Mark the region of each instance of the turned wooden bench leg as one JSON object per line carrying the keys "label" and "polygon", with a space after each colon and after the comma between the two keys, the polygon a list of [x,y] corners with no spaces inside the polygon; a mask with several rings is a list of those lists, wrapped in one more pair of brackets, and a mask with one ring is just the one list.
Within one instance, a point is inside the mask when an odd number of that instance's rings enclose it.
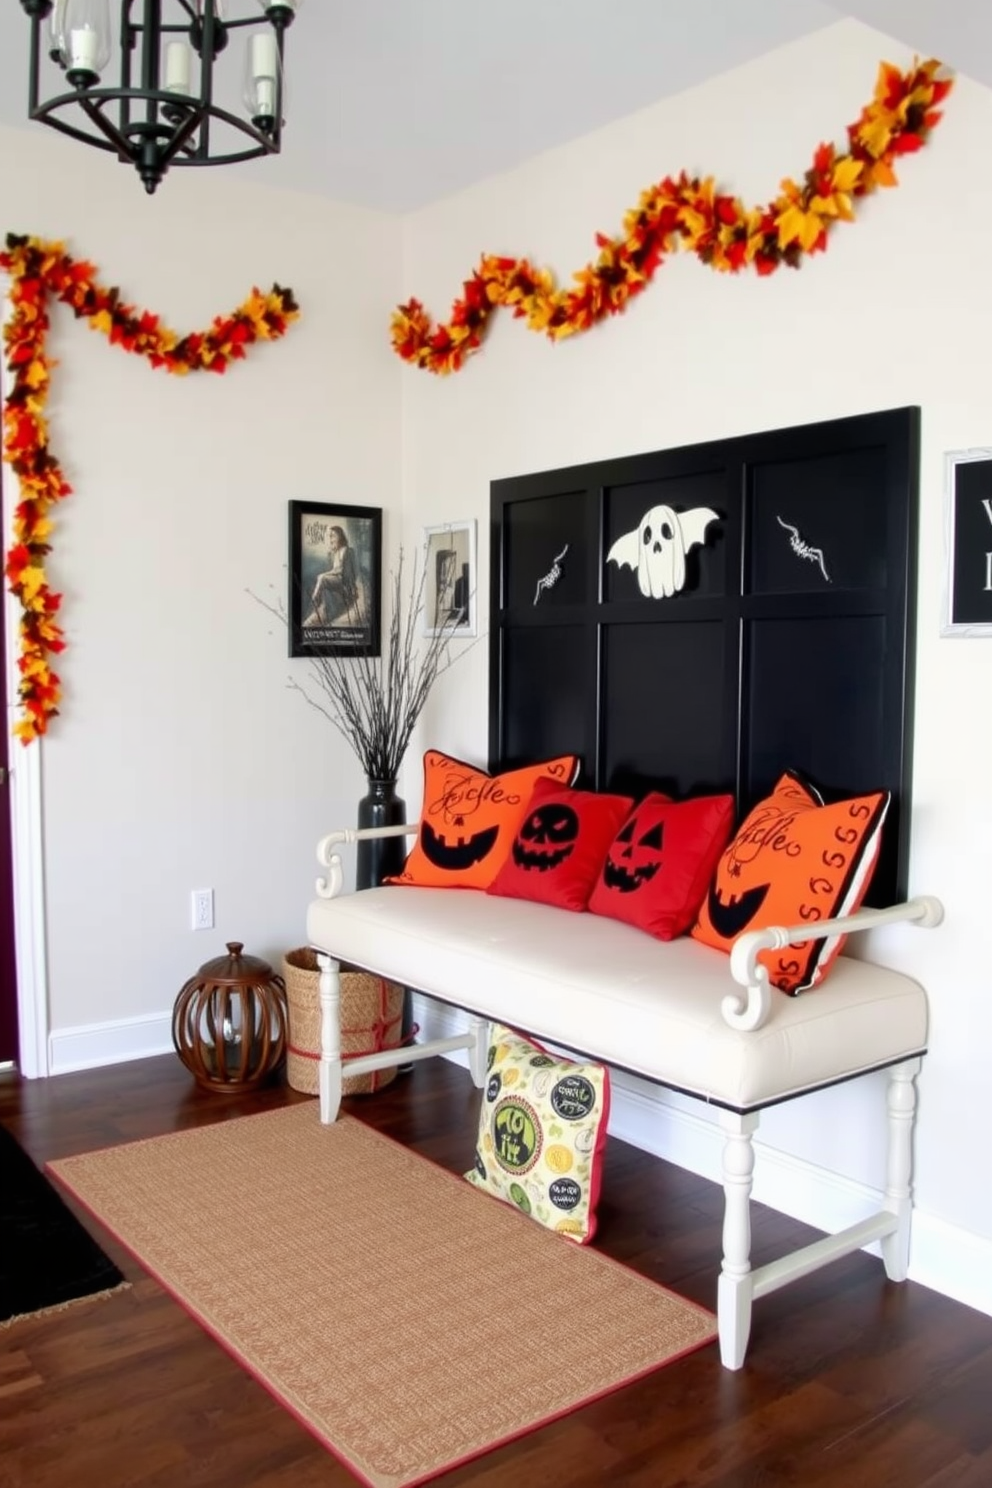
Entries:
{"label": "turned wooden bench leg", "polygon": [[483,1089],[486,1081],[490,1032],[489,1019],[470,1014],[468,1018],[469,1030],[475,1041],[469,1051],[469,1066],[472,1079],[476,1088]]}
{"label": "turned wooden bench leg", "polygon": [[739,1369],[743,1364],[750,1331],[753,1294],[753,1280],[750,1262],[750,1200],[754,1162],[752,1137],[759,1123],[759,1113],[742,1114],[724,1111],[721,1115],[721,1126],[725,1134],[722,1164],[722,1176],[725,1200],[723,1232],[723,1263],[718,1285],[718,1327],[721,1361],[728,1369]]}
{"label": "turned wooden bench leg", "polygon": [[317,959],[320,970],[319,987],[321,1018],[319,1082],[320,1118],[322,1123],[331,1124],[337,1119],[342,1096],[342,1070],[340,1032],[340,963],[324,953],[318,952]]}
{"label": "turned wooden bench leg", "polygon": [[753,1271],[750,1262],[750,1199],[754,1161],[752,1139],[759,1122],[758,1114],[721,1113],[721,1125],[725,1134],[722,1169],[725,1203],[722,1270],[718,1285],[718,1326],[721,1358],[726,1368],[741,1368],[748,1344],[753,1300],[764,1295],[874,1241],[880,1241],[886,1273],[893,1281],[905,1281],[908,1272],[912,1203],[912,1139],[916,1105],[915,1079],[922,1061],[917,1057],[891,1067],[887,1089],[888,1143],[885,1207],[837,1234],[827,1236]]}
{"label": "turned wooden bench leg", "polygon": [[915,1078],[921,1068],[921,1060],[916,1058],[891,1067],[887,1089],[888,1145],[885,1207],[898,1217],[898,1227],[880,1242],[886,1275],[893,1281],[904,1281],[908,1275],[912,1208],[912,1142],[916,1108]]}

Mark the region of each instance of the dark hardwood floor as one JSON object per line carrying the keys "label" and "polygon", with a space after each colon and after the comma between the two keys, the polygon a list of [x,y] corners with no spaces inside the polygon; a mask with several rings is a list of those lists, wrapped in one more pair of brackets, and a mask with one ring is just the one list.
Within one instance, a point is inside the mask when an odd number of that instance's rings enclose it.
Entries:
{"label": "dark hardwood floor", "polygon": [[[738,1374],[721,1369],[715,1344],[557,1423],[444,1476],[445,1488],[591,1487],[606,1483],[658,1488],[985,1488],[992,1486],[992,1320],[912,1283],[889,1284],[878,1260],[859,1254],[758,1302],[748,1363]],[[87,1224],[134,1285],[128,1292],[0,1330],[0,1486],[10,1488],[349,1488],[357,1481],[215,1343],[90,1219]],[[302,1098],[282,1084],[241,1099],[199,1092],[179,1062],[171,1056],[33,1083],[0,1074],[0,1117],[37,1161],[246,1114]],[[616,1257],[700,1303],[713,1307],[720,1246],[721,1194],[715,1186],[611,1140],[596,1244]],[[464,1072],[437,1059],[401,1077],[388,1090],[346,1102],[346,1109],[457,1172],[469,1166],[479,1098]],[[801,1225],[756,1207],[753,1258],[759,1264],[804,1234]],[[550,1348],[581,1335],[581,1320],[556,1313],[551,1303],[546,1321]]]}

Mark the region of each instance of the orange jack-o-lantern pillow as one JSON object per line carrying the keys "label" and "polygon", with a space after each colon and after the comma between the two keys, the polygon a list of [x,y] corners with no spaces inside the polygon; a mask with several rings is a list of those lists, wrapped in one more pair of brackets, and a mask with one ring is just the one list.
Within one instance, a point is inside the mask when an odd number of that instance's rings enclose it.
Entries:
{"label": "orange jack-o-lantern pillow", "polygon": [[[817,792],[789,771],[781,777],[770,796],[754,807],[721,857],[707,897],[691,933],[697,940],[729,952],[739,934],[773,925],[790,926],[854,913],[864,898],[878,857],[882,827],[891,793],[882,791],[825,805]],[[766,967],[772,984],[791,995],[819,983],[844,942],[841,935],[827,939],[792,942],[784,948],[762,952],[759,959]]]}
{"label": "orange jack-o-lantern pillow", "polygon": [[424,755],[424,794],[418,838],[400,874],[387,882],[421,886],[487,888],[499,870],[525,814],[535,783],[544,777],[569,786],[578,771],[578,756],[568,755],[491,776],[487,772],[432,750]]}
{"label": "orange jack-o-lantern pillow", "polygon": [[687,931],[698,912],[720,856],[730,836],[734,819],[734,799],[729,794],[699,797],[677,802],[658,792],[647,795],[624,822],[607,853],[588,905],[591,912],[622,920],[666,941]]}

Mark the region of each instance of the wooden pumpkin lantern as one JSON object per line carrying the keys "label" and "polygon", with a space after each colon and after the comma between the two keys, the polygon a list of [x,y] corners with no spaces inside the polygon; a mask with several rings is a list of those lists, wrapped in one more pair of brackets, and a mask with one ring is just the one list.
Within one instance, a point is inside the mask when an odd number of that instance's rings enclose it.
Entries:
{"label": "wooden pumpkin lantern", "polygon": [[284,982],[263,959],[244,954],[241,942],[228,942],[227,954],[205,963],[181,989],[173,1009],[172,1038],[178,1056],[202,1088],[234,1094],[256,1088],[282,1065],[286,1048],[287,1014]]}

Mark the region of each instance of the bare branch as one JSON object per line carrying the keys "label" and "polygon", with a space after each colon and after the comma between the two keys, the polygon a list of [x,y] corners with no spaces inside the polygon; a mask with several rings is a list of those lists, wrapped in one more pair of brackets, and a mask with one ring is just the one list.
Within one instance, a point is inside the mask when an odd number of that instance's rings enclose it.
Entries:
{"label": "bare branch", "polygon": [[[417,634],[426,603],[427,559],[415,561],[408,593],[404,593],[404,554],[401,548],[392,581],[392,596],[388,632],[380,656],[358,654],[309,657],[310,687],[292,677],[289,686],[302,694],[307,703],[328,719],[349,744],[369,779],[395,780],[418,719],[437,679],[460,657],[451,655],[450,645],[464,616],[463,610],[454,613],[432,634],[422,638]],[[289,617],[282,599],[273,604],[249,590],[252,598],[288,627]]]}

